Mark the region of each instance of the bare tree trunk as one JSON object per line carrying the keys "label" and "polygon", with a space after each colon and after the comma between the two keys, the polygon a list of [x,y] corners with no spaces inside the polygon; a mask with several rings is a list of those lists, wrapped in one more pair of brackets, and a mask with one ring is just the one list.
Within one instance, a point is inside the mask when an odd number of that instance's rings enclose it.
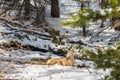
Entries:
{"label": "bare tree trunk", "polygon": [[51,0],[51,15],[52,17],[56,17],[56,18],[60,17],[60,12],[59,5],[59,1],[57,0]]}
{"label": "bare tree trunk", "polygon": [[28,20],[29,19],[30,9],[30,0],[25,0],[25,19]]}
{"label": "bare tree trunk", "polygon": [[87,35],[86,30],[86,26],[83,26],[83,36],[86,37]]}
{"label": "bare tree trunk", "polygon": [[[83,36],[86,37],[87,35],[86,30],[86,26],[82,26],[83,28]],[[84,8],[84,0],[82,0],[81,3],[81,10],[85,9]]]}
{"label": "bare tree trunk", "polygon": [[83,10],[84,6],[84,0],[82,0],[81,3],[81,10]]}
{"label": "bare tree trunk", "polygon": [[[45,10],[47,2],[44,0],[44,4],[42,4],[42,1],[38,1],[37,3],[37,0],[34,0],[34,4],[36,9],[36,23],[39,24],[43,23],[46,24],[45,17],[46,13]],[[38,2],[38,6],[37,4]]]}
{"label": "bare tree trunk", "polygon": [[102,19],[101,26],[99,27],[104,28],[104,24],[105,20],[103,20]]}
{"label": "bare tree trunk", "polygon": [[45,6],[42,6],[38,8],[37,17],[37,23],[39,24],[40,23],[44,23],[45,21]]}

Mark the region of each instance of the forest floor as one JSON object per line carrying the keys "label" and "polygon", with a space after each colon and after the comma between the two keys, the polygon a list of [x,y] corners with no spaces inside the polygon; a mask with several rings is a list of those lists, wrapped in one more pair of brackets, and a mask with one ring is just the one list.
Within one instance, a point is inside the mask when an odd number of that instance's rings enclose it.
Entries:
{"label": "forest floor", "polygon": [[[101,29],[99,26],[100,26],[100,20],[95,23],[89,23],[89,28],[88,26],[90,36],[84,37],[82,37],[81,30],[81,28],[77,28],[73,29],[69,26],[68,27],[64,27],[59,24],[60,22],[61,21],[69,19],[69,13],[74,12],[74,11],[79,9],[76,2],[73,2],[65,0],[60,0],[60,8],[61,14],[60,18],[52,18],[50,15],[50,10],[48,6],[47,11],[47,16],[46,18],[49,25],[48,27],[44,27],[38,26],[36,27],[32,25],[30,21],[22,21],[23,24],[28,25],[24,27],[20,25],[20,24],[13,21],[11,22],[7,17],[7,20],[2,17],[0,17],[0,79],[5,79],[32,80],[99,80],[97,79],[102,80],[104,76],[109,74],[109,70],[103,71],[105,70],[96,70],[93,62],[86,60],[75,59],[75,66],[73,67],[65,67],[57,65],[51,66],[46,65],[46,61],[51,57],[62,57],[65,55],[54,51],[56,51],[58,49],[63,49],[70,46],[71,45],[78,46],[91,50],[95,50],[96,47],[106,48],[108,46],[115,47],[115,43],[120,40],[119,36],[120,32],[118,31],[114,31],[109,25],[109,20],[106,21],[105,25],[106,27]],[[63,41],[66,43],[63,45],[58,45],[54,43],[54,36],[62,37],[60,36],[65,35],[66,38]],[[97,7],[95,9],[99,9],[98,5],[96,2],[91,4],[91,8]],[[76,53],[76,55],[80,55],[81,53],[82,52],[77,52],[75,49]],[[79,67],[79,65],[83,65],[84,64],[88,67]],[[50,49],[54,49],[53,53]],[[55,34],[53,36],[53,33],[57,33]],[[69,43],[72,41],[74,43]],[[57,35],[60,34],[59,36]],[[78,42],[80,41],[81,43]]]}

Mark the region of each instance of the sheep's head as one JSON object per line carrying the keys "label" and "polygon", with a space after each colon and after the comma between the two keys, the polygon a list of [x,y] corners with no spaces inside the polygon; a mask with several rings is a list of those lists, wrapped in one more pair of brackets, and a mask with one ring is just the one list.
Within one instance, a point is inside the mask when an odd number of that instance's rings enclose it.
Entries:
{"label": "sheep's head", "polygon": [[74,50],[68,50],[66,57],[69,58],[74,58]]}

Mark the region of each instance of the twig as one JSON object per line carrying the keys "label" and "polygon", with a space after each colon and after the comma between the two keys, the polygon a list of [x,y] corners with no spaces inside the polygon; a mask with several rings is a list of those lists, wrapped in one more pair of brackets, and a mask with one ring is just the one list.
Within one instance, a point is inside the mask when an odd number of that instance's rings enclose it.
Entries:
{"label": "twig", "polygon": [[90,74],[92,73],[87,66],[86,68]]}

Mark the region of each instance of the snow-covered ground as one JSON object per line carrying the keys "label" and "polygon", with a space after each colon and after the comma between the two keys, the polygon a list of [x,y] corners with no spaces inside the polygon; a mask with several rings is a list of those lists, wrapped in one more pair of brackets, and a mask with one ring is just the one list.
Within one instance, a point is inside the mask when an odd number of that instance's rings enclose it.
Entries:
{"label": "snow-covered ground", "polygon": [[[4,56],[1,52],[0,55],[0,79],[10,79],[29,80],[95,80],[102,79],[105,75],[109,74],[109,70],[107,71],[99,70],[98,72],[95,68],[94,70],[94,66],[93,62],[89,61],[75,59],[75,64],[77,65],[81,65],[85,63],[88,67],[89,68],[80,68],[75,66],[73,67],[68,67],[56,65],[52,66],[42,65],[26,64],[22,64],[19,62],[27,62],[32,60],[33,59],[47,59],[50,57],[61,57],[59,56],[48,51],[48,52],[33,51],[23,50],[19,49],[21,50],[10,50],[4,53],[6,54]],[[61,21],[69,19],[69,16],[68,16],[70,12],[74,12],[79,9],[77,2],[69,0],[59,0],[60,2],[60,8],[61,14],[60,18],[52,18],[50,15],[50,7],[47,8],[47,18],[46,18],[49,24],[49,26],[58,30],[63,34],[68,36],[68,39],[73,40],[75,41],[80,40],[85,43],[88,44],[87,46],[83,45],[81,46],[88,49],[93,49],[97,46],[104,47],[108,46],[109,43],[113,45],[110,46],[114,46],[114,43],[120,39],[118,36],[120,33],[117,31],[115,31],[112,29],[110,27],[105,29],[100,35],[96,37],[97,32],[101,31],[103,29],[99,28],[100,22],[101,21],[96,22],[96,24],[90,23],[88,24],[90,25],[89,30],[90,31],[92,32],[92,36],[84,37],[81,36],[80,31],[82,29],[78,28],[72,29],[70,26],[66,27],[61,26],[59,23]],[[24,44],[28,44],[36,47],[48,50],[48,47],[56,48],[55,44],[52,41],[48,40],[44,40],[40,38],[41,36],[33,34],[30,34],[28,38],[26,36],[25,38],[21,40],[19,39],[14,35],[12,33],[16,34],[20,33],[23,35],[27,35],[27,32],[22,33],[23,28],[13,27],[11,25],[12,30],[3,23],[5,23],[4,21],[0,21],[0,44],[1,46],[3,42],[8,42],[12,40],[15,40],[19,42]],[[92,6],[89,8],[99,9],[98,2],[94,2],[90,4]],[[42,34],[43,32],[42,30],[36,30],[37,34],[38,33]],[[109,26],[109,22],[110,21],[106,22],[106,26]],[[44,32],[44,34],[48,36],[49,36],[49,33]],[[5,53],[11,54],[11,56],[9,56]],[[32,31],[32,28],[27,29]],[[10,33],[8,35],[4,34],[6,33]],[[35,33],[35,30],[33,30],[34,31]]]}
{"label": "snow-covered ground", "polygon": [[93,73],[89,73],[89,72],[86,68],[82,68],[81,70],[81,68],[71,67],[59,66],[55,65],[50,67],[43,65],[18,65],[20,64],[16,65],[15,66],[14,70],[10,69],[8,69],[6,70],[6,74],[2,74],[7,76],[4,76],[10,79],[14,79],[27,80],[85,80],[83,79],[88,80],[97,80],[101,78],[103,74],[102,75],[98,73],[93,69],[91,69],[89,70]]}

